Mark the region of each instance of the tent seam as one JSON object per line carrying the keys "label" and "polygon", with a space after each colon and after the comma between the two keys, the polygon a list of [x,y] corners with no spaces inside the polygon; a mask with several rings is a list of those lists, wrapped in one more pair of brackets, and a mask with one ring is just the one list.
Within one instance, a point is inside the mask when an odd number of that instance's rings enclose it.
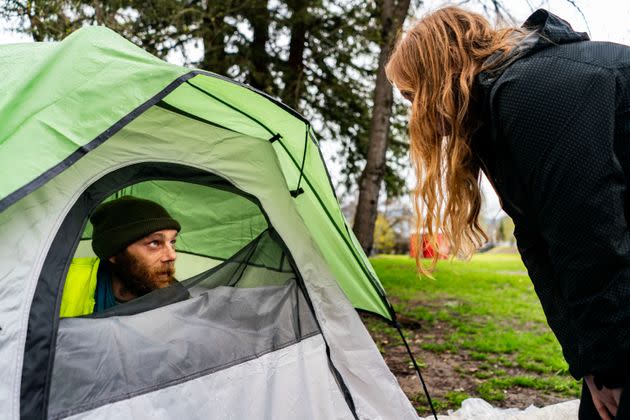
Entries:
{"label": "tent seam", "polygon": [[[353,246],[349,243],[342,231],[334,220],[321,199],[313,187],[307,176],[303,172],[295,159],[284,144],[280,138],[278,141],[295,166],[300,172],[300,177],[304,178],[329,220],[335,227],[339,235],[343,238],[344,242],[368,279],[376,291],[383,305],[393,319],[395,318],[392,307],[386,297],[386,293],[382,287],[374,278],[361,259],[356,253]],[[245,112],[217,97],[204,89],[188,81],[188,84],[216,100],[222,103],[245,116],[262,127],[275,137],[275,132],[257,119]],[[305,119],[302,121],[306,124],[307,136],[308,139],[310,123]],[[207,74],[208,77],[218,77],[212,73]],[[306,150],[304,150],[304,159],[306,156]],[[295,194],[300,194],[297,189]],[[333,196],[336,197],[333,189]],[[217,78],[224,80],[220,77]]]}
{"label": "tent seam", "polygon": [[266,93],[249,85],[245,84],[239,82],[224,76],[214,73],[203,70],[198,69],[194,71],[198,74],[203,75],[214,78],[239,86],[259,95],[263,97],[279,107],[291,115],[297,118],[303,122],[308,124],[308,120],[301,114],[297,111],[280,101]]}
{"label": "tent seam", "polygon": [[[386,294],[382,286],[377,283],[369,271],[364,265],[360,258],[356,255],[352,246],[347,241],[344,235],[326,209],[319,195],[316,193],[305,173],[304,178],[323,209],[331,223],[335,226],[337,231],[344,240],[355,259],[370,282],[375,288],[385,307],[394,320],[395,316],[393,308],[387,299]],[[308,126],[310,126],[309,121],[296,111],[289,107],[287,105],[272,98],[268,94],[251,87],[217,74],[201,70],[197,70],[198,74],[219,79],[245,88],[264,97],[291,114],[297,117]],[[229,106],[259,124],[274,136],[274,132],[254,118],[248,114],[226,103]],[[279,142],[296,167],[300,168],[292,155],[280,139]],[[224,102],[202,89],[189,82],[187,82],[191,85],[214,98]],[[334,197],[338,200],[334,191],[327,169],[326,170]],[[320,156],[322,159],[321,151],[317,143]]]}
{"label": "tent seam", "polygon": [[[372,276],[362,262],[345,236],[339,227],[334,221],[323,202],[313,187],[307,175],[305,173],[304,179],[315,197],[326,214],[329,220],[342,238],[344,242],[368,279],[377,291],[377,293],[391,313],[391,306],[387,300],[384,290],[378,285],[374,281]],[[288,150],[281,139],[277,141],[282,147],[287,155],[289,156],[297,169],[298,165],[297,162]]]}
{"label": "tent seam", "polygon": [[197,74],[194,72],[189,72],[178,77],[170,83],[159,92],[111,125],[91,141],[81,146],[63,160],[18,189],[12,192],[0,200],[0,213],[25,196],[29,194],[66,169],[71,166],[88,153],[106,141],[128,124],[142,114],[183,83]]}

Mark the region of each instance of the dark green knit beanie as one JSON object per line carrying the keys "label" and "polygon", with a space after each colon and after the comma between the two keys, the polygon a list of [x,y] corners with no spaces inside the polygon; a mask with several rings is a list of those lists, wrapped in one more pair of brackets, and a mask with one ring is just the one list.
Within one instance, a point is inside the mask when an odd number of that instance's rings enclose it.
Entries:
{"label": "dark green knit beanie", "polygon": [[180,231],[181,227],[179,223],[171,217],[163,207],[152,201],[128,196],[124,196],[118,199],[101,204],[94,212],[90,218],[93,228],[92,247],[96,255],[103,260],[115,255],[132,243],[156,231],[167,229],[173,229]]}

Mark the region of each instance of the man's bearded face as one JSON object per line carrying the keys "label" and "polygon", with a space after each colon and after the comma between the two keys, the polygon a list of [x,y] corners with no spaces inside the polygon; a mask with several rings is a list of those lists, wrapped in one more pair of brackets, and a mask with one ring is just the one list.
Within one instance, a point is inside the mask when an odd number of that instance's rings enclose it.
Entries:
{"label": "man's bearded face", "polygon": [[167,287],[174,282],[176,252],[175,251],[176,230],[164,230],[155,232],[133,243],[115,257],[111,265],[113,272],[122,282],[127,291],[138,297],[142,296],[156,289]]}

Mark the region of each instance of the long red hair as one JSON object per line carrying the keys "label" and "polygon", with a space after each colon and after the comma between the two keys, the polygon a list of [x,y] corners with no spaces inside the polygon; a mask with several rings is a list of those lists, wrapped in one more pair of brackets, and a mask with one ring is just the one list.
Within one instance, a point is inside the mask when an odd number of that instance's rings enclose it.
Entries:
{"label": "long red hair", "polygon": [[[469,257],[487,238],[478,221],[481,207],[480,167],[471,149],[471,136],[479,123],[473,114],[473,87],[477,75],[488,67],[497,65],[526,34],[518,28],[494,29],[483,16],[457,7],[445,7],[432,12],[421,19],[397,42],[386,68],[388,78],[412,104],[409,122],[410,144],[410,156],[418,182],[413,194],[417,223],[418,242],[425,235],[434,249],[438,249],[438,236],[440,232],[449,243],[453,255]],[[427,275],[428,271],[420,262],[421,253],[417,252],[418,268]],[[434,267],[439,256],[436,252],[430,267]]]}

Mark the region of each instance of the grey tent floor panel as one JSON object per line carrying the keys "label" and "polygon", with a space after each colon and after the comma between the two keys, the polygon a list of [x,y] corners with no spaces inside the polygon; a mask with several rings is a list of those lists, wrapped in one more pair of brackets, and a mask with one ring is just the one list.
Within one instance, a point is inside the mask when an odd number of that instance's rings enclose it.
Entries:
{"label": "grey tent floor panel", "polygon": [[232,419],[287,420],[303,419],[316,420],[351,420],[355,418],[344,400],[344,396],[329,368],[329,361],[324,340],[320,333],[292,345],[266,354],[238,365],[165,388],[108,404],[70,416],[67,420],[98,420],[121,419],[145,420],[165,419],[207,420],[211,419],[222,420]]}
{"label": "grey tent floor panel", "polygon": [[133,396],[153,391],[236,365],[292,344],[320,332],[304,297],[294,281],[282,286],[244,288],[218,287],[191,299],[135,315],[96,319],[82,318],[65,318],[60,322],[48,410],[49,418],[60,418]]}

